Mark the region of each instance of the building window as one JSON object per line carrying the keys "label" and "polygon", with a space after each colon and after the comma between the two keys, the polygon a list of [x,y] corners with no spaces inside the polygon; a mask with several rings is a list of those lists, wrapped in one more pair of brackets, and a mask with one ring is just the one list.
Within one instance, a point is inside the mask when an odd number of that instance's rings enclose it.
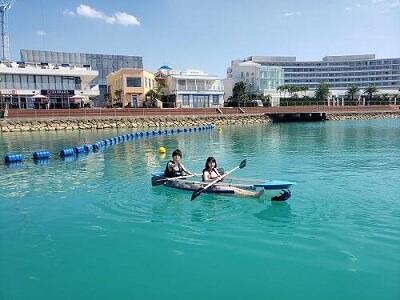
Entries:
{"label": "building window", "polygon": [[139,77],[127,77],[126,79],[127,87],[141,87],[141,78]]}
{"label": "building window", "polygon": [[213,105],[219,105],[219,95],[213,95],[212,101],[213,99]]}
{"label": "building window", "polygon": [[182,105],[185,106],[189,106],[190,104],[190,95],[182,95]]}

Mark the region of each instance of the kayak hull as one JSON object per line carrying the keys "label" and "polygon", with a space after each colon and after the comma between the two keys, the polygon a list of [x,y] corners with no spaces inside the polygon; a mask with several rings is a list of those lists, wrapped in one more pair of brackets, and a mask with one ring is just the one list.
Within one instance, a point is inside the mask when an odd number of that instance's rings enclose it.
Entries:
{"label": "kayak hull", "polygon": [[[206,193],[234,193],[233,188],[240,188],[250,190],[256,190],[261,188],[265,190],[286,190],[297,183],[293,182],[280,180],[256,180],[258,179],[250,180],[230,179],[226,179],[222,182],[216,184],[213,188],[203,191]],[[194,177],[178,179],[168,178],[164,177],[164,173],[160,171],[151,173],[152,186],[163,185],[173,188],[179,189],[183,190],[194,191],[202,187],[208,183],[193,180]]]}

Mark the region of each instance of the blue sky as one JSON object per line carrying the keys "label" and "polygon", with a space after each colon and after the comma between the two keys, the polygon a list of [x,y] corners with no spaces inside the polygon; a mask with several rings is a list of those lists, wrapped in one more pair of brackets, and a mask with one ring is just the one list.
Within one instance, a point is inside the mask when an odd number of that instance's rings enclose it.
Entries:
{"label": "blue sky", "polygon": [[223,77],[232,59],[246,58],[251,55],[287,55],[296,56],[298,60],[320,60],[323,56],[330,55],[375,53],[378,58],[393,57],[400,57],[400,0],[334,0],[305,0],[301,1],[287,0],[274,1],[264,0],[110,0],[64,1],[42,0],[17,0],[9,14],[10,47],[13,59],[19,60],[19,49],[34,49],[94,53],[137,55],[143,57],[144,68],[153,71],[163,64],[168,64],[178,69],[196,68]]}

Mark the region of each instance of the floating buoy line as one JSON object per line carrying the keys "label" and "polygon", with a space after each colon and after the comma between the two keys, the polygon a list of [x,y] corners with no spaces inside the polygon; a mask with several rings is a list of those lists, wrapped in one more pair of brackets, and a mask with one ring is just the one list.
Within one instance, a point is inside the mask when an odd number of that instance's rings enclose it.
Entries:
{"label": "floating buoy line", "polygon": [[[48,164],[51,157],[59,157],[64,160],[69,160],[82,154],[87,154],[91,152],[98,152],[106,147],[111,146],[125,142],[137,140],[144,138],[160,136],[166,136],[185,133],[194,133],[214,129],[216,125],[210,124],[207,125],[195,127],[159,130],[145,131],[124,134],[105,139],[99,140],[92,144],[86,144],[64,149],[55,154],[51,154],[51,152],[47,150],[34,151],[31,156],[35,164]],[[4,163],[9,166],[17,166],[22,165],[24,158],[21,153],[7,153],[4,157]],[[166,149],[160,146],[159,151],[161,153],[165,153]]]}

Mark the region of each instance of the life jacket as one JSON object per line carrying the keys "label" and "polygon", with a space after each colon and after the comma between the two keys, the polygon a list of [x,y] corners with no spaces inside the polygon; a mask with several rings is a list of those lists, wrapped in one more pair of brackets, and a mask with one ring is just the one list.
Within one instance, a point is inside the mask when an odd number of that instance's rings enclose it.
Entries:
{"label": "life jacket", "polygon": [[178,166],[178,170],[175,170],[175,168],[172,168],[172,172],[168,167],[169,163],[175,163],[174,161],[170,160],[167,164],[164,172],[164,176],[169,178],[172,177],[176,177],[183,176],[184,171],[180,164]]}

